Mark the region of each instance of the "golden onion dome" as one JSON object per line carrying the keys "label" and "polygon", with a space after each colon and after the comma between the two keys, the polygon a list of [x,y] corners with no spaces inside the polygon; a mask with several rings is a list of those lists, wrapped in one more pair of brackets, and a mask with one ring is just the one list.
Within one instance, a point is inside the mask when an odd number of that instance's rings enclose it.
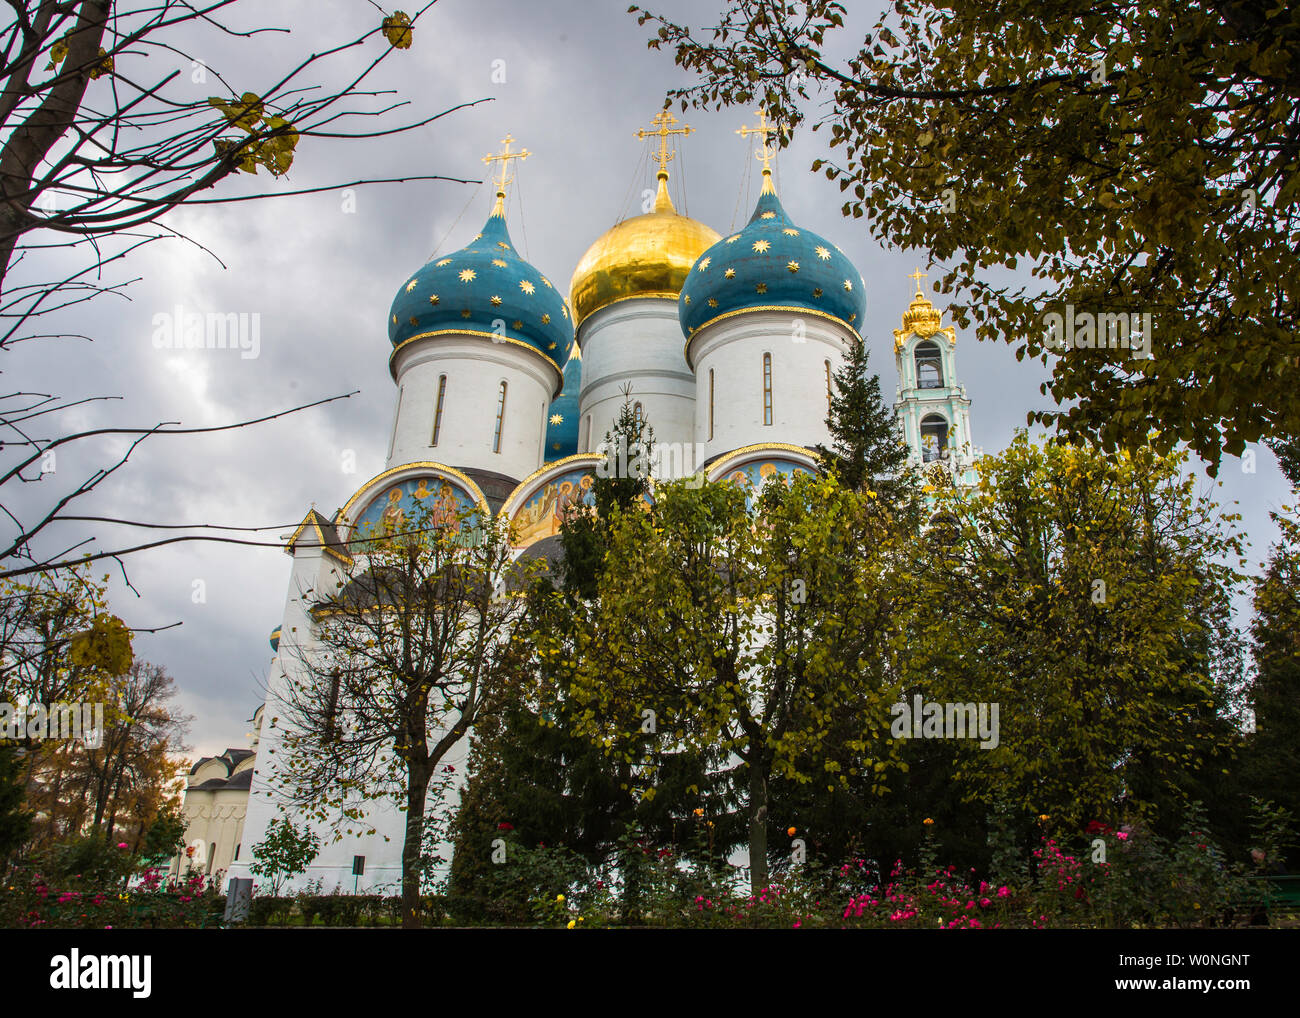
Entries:
{"label": "golden onion dome", "polygon": [[592,313],[619,300],[635,297],[661,297],[675,301],[698,256],[721,239],[719,235],[705,224],[676,212],[667,191],[668,173],[661,171],[658,175],[658,191],[653,211],[618,223],[595,241],[579,261],[571,281],[571,303],[575,328]]}
{"label": "golden onion dome", "polygon": [[926,336],[939,330],[942,317],[942,312],[934,307],[918,288],[911,304],[903,316],[903,331],[916,331],[919,335]]}

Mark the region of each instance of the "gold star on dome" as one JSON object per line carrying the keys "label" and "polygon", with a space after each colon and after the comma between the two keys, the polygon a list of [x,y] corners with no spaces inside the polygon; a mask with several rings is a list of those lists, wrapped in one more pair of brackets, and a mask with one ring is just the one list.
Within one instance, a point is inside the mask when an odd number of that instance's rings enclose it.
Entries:
{"label": "gold star on dome", "polygon": [[412,314],[409,319],[410,325],[414,326],[418,326],[418,318]]}
{"label": "gold star on dome", "polygon": [[843,281],[843,285],[846,292],[851,292],[853,288],[851,281],[847,279]]}
{"label": "gold star on dome", "polygon": [[465,309],[461,311],[462,318],[467,319],[471,317],[471,312],[469,309]]}
{"label": "gold star on dome", "polygon": [[710,258],[706,256],[700,262],[697,267],[697,271],[704,272],[709,266],[711,262]]}
{"label": "gold star on dome", "polygon": [[473,281],[476,277],[476,272],[472,269],[465,269],[460,271],[459,276],[460,281],[467,283]]}
{"label": "gold star on dome", "polygon": [[548,344],[548,350],[552,350],[556,348],[556,342],[552,342]]}
{"label": "gold star on dome", "polygon": [[792,273],[797,273],[800,267],[798,261],[792,260],[787,263],[788,270]]}
{"label": "gold star on dome", "polygon": [[725,242],[729,244],[733,243],[738,240],[740,235],[737,234],[727,238]]}
{"label": "gold star on dome", "polygon": [[473,240],[477,240],[482,238],[483,234],[481,232],[477,234],[476,234]]}
{"label": "gold star on dome", "polygon": [[765,219],[772,219],[776,217],[776,213],[770,210],[762,213],[760,218]]}
{"label": "gold star on dome", "polygon": [[438,295],[434,294],[429,296],[429,301],[431,305],[435,305],[439,304],[440,299]]}
{"label": "gold star on dome", "polygon": [[856,313],[854,313],[849,316],[849,322],[851,323],[855,321],[856,319]]}
{"label": "gold star on dome", "polygon": [[551,320],[549,313],[544,313],[541,317],[542,324],[549,324]]}
{"label": "gold star on dome", "polygon": [[494,266],[503,268],[507,267],[507,263],[503,260],[499,259],[493,259],[492,263]]}
{"label": "gold star on dome", "polygon": [[490,297],[490,301],[494,306],[498,306],[502,304],[502,298],[498,295],[493,295]]}
{"label": "gold star on dome", "polygon": [[819,298],[823,296],[823,292],[822,288],[818,287],[813,290],[813,298]]}
{"label": "gold star on dome", "polygon": [[564,419],[562,415],[558,414],[552,414],[548,422],[552,425],[559,425],[563,423]]}
{"label": "gold star on dome", "polygon": [[724,275],[725,278],[730,279],[735,277],[735,269],[730,267],[725,270]]}
{"label": "gold star on dome", "polygon": [[512,322],[511,327],[516,330],[520,330],[523,326],[522,320],[516,320]]}
{"label": "gold star on dome", "polygon": [[392,314],[392,324],[397,324],[398,320],[396,314]]}
{"label": "gold star on dome", "polygon": [[553,288],[551,283],[545,276],[541,276],[541,282],[549,288]]}
{"label": "gold star on dome", "polygon": [[504,250],[509,250],[510,248],[509,244],[503,241],[498,241],[496,245]]}
{"label": "gold star on dome", "polygon": [[707,302],[709,307],[717,307],[718,303],[717,299],[710,297]]}
{"label": "gold star on dome", "polygon": [[765,294],[767,291],[767,283],[758,283],[756,286],[756,292],[759,294]]}
{"label": "gold star on dome", "polygon": [[410,293],[414,290],[417,284],[417,279],[413,279],[408,282],[406,288],[406,292]]}
{"label": "gold star on dome", "polygon": [[682,299],[683,299],[684,304],[688,305],[691,303],[691,299],[690,295],[684,295]]}
{"label": "gold star on dome", "polygon": [[437,262],[436,265],[438,267],[443,267],[451,263],[452,259],[450,258],[444,258]]}
{"label": "gold star on dome", "polygon": [[831,256],[829,251],[826,247],[818,245],[815,249],[817,256],[822,260],[829,260]]}
{"label": "gold star on dome", "polygon": [[533,283],[527,280],[520,280],[519,285],[520,289],[526,294],[530,295],[535,292],[535,287]]}
{"label": "gold star on dome", "polygon": [[799,230],[792,228],[788,227],[783,229],[783,233],[790,236],[799,236]]}
{"label": "gold star on dome", "polygon": [[567,321],[568,315],[567,306],[562,304],[562,314]]}
{"label": "gold star on dome", "polygon": [[764,239],[756,241],[753,245],[753,249],[755,252],[764,253],[768,251],[770,247],[770,242]]}

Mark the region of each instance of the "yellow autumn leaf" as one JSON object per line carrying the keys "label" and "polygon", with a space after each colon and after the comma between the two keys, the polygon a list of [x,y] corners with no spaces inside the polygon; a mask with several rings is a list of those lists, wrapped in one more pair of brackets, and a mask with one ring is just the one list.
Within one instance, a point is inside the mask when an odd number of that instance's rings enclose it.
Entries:
{"label": "yellow autumn leaf", "polygon": [[404,11],[397,11],[384,19],[382,27],[383,33],[394,49],[409,49],[412,43],[413,29],[409,16]]}
{"label": "yellow autumn leaf", "polygon": [[52,45],[50,51],[50,62],[45,69],[47,70],[53,70],[66,59],[69,50],[69,46],[65,36]]}
{"label": "yellow autumn leaf", "polygon": [[247,91],[237,101],[231,102],[215,97],[210,97],[208,101],[210,105],[220,110],[233,125],[251,132],[258,121],[263,118],[264,108],[259,95]]}

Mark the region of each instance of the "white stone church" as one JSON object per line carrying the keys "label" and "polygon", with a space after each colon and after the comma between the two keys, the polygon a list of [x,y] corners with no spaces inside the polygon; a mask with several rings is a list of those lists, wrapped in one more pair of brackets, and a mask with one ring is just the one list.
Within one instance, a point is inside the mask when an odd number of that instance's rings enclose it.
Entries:
{"label": "white stone church", "polygon": [[[765,118],[753,132],[762,138],[763,186],[752,216],[742,230],[726,237],[675,210],[667,189],[672,115],[662,112],[643,136],[658,139],[657,196],[651,211],[616,223],[593,243],[573,272],[568,301],[547,276],[519,256],[507,230],[504,199],[512,161],[525,157],[504,140],[494,209],[466,247],[422,265],[399,286],[387,319],[395,408],[385,467],[353,493],[331,518],[311,510],[285,545],[293,563],[282,620],[273,634],[267,698],[239,860],[230,864],[229,877],[247,877],[255,846],[280,808],[274,788],[279,695],[296,680],[312,641],[306,594],[335,586],[354,566],[349,540],[363,528],[412,509],[425,498],[446,499],[509,519],[516,526],[518,552],[543,553],[570,505],[593,502],[592,481],[604,459],[603,441],[628,399],[654,430],[661,475],[702,474],[708,482],[762,484],[775,475],[819,470],[814,446],[830,443],[826,419],[835,376],[864,318],[866,294],[861,276],[837,246],[790,218],[773,187]],[[899,423],[914,463],[933,463],[962,483],[974,478],[969,402],[955,372],[956,335],[919,288],[894,335]],[[369,818],[377,833],[325,842],[315,864],[289,887],[319,880],[323,889],[398,894],[404,813],[375,804]],[[464,776],[467,738],[445,760]]]}

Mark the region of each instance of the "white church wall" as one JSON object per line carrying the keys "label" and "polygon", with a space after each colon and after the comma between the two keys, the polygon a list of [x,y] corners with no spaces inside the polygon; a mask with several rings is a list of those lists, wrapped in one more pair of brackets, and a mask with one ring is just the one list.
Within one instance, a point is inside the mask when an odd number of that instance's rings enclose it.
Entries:
{"label": "white church wall", "polygon": [[[547,409],[560,383],[559,370],[534,351],[513,343],[495,343],[483,337],[454,335],[413,342],[395,352],[393,366],[399,390],[388,468],[411,462],[434,461],[454,466],[472,466],[523,479],[541,464]],[[440,377],[447,379],[437,445],[432,444]],[[499,451],[494,450],[501,382],[506,382],[506,401]]]}
{"label": "white church wall", "polygon": [[641,403],[657,443],[685,444],[694,440],[696,384],[685,358],[676,300],[660,298],[638,298],[619,301],[593,313],[580,327],[583,364],[582,386],[579,398],[581,421],[579,453],[594,451],[621,413],[625,398],[622,389],[630,384],[632,401]]}
{"label": "white church wall", "polygon": [[[818,316],[784,310],[750,312],[709,325],[694,337],[690,347],[696,373],[696,408],[695,440],[703,444],[706,458],[753,444],[779,442],[805,447],[830,442],[825,420],[828,412],[827,361],[832,378],[842,367],[851,334],[843,324]],[[764,354],[771,356],[772,424],[765,424]],[[712,375],[712,432],[710,436],[710,371]]]}

